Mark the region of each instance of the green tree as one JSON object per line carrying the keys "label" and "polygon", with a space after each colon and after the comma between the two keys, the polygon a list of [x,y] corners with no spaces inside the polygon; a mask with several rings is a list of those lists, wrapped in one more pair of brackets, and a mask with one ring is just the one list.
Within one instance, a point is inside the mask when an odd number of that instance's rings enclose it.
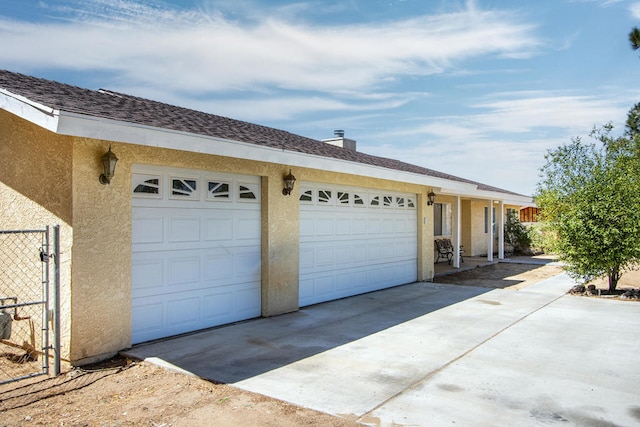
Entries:
{"label": "green tree", "polygon": [[640,103],[636,103],[633,108],[629,111],[626,123],[626,135],[631,138],[635,135],[640,134]]}
{"label": "green tree", "polygon": [[629,40],[631,44],[632,49],[636,50],[640,49],[640,30],[636,27],[634,27],[631,31],[629,35]]}
{"label": "green tree", "polygon": [[[536,202],[541,209],[543,218],[555,236],[554,249],[565,263],[567,271],[574,277],[587,281],[599,277],[608,276],[610,293],[614,291],[623,272],[637,265],[640,259],[640,136],[637,131],[628,127],[623,137],[611,137],[613,126],[607,125],[600,129],[594,129],[590,135],[595,142],[585,143],[579,138],[546,154],[546,164],[541,171],[542,180],[538,186]],[[637,109],[637,105],[630,111],[629,116]]]}

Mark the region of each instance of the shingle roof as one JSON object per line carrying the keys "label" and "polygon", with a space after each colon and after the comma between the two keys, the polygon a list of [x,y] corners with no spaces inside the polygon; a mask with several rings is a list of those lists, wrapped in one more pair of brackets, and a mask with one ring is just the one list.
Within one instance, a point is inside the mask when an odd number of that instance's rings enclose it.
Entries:
{"label": "shingle roof", "polygon": [[477,185],[480,190],[490,191],[522,196],[516,193],[419,166],[392,159],[371,155],[330,145],[317,140],[301,136],[277,129],[189,109],[107,90],[92,90],[3,70],[0,70],[0,87],[12,93],[57,110],[155,127],[232,140],[308,154],[349,161],[401,171],[413,173]]}

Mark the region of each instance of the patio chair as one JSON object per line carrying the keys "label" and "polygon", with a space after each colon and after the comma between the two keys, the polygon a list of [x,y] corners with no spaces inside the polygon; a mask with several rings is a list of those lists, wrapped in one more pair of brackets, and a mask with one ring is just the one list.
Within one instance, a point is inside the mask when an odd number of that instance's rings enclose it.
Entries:
{"label": "patio chair", "polygon": [[[436,262],[437,263],[441,257],[447,259],[449,265],[451,265],[452,257],[453,259],[454,251],[453,246],[450,239],[446,238],[444,239],[439,239],[435,240],[436,246],[438,250],[438,256]],[[460,258],[460,262],[464,263],[463,255],[464,251],[463,247],[461,244],[460,247],[459,254]]]}
{"label": "patio chair", "polygon": [[449,240],[449,246],[446,242],[447,239],[435,239],[435,243],[437,250],[437,257],[436,262],[437,264],[440,260],[442,258],[447,260],[449,264],[451,264],[451,260],[453,256],[453,250],[452,246]]}

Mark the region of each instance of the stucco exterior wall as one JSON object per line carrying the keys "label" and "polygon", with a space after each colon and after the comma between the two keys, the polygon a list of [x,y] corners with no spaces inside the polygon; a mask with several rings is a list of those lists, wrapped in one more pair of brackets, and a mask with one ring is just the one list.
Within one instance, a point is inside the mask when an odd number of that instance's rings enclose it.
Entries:
{"label": "stucco exterior wall", "polygon": [[472,213],[471,200],[462,200],[461,203],[461,243],[463,246],[465,251],[464,256],[474,256],[473,252],[472,235],[473,230],[472,227]]}
{"label": "stucco exterior wall", "polygon": [[0,110],[0,230],[43,229],[47,226],[60,225],[61,253],[59,260],[61,283],[61,309],[64,314],[61,319],[61,357],[68,360],[70,344],[70,278],[73,234],[72,223],[72,142],[70,138],[51,133],[3,110]]}
{"label": "stucco exterior wall", "polygon": [[488,253],[487,249],[488,247],[488,238],[489,234],[484,231],[484,210],[488,205],[488,201],[480,200],[478,201],[474,200],[470,202],[471,208],[471,243],[470,247],[472,256],[486,256]]}
{"label": "stucco exterior wall", "polygon": [[282,196],[283,177],[289,173],[287,168],[276,168],[271,176],[262,177],[262,312],[263,316],[270,316],[298,310],[299,296],[299,215],[298,202],[299,194],[298,187],[294,186],[294,190],[289,196]]}

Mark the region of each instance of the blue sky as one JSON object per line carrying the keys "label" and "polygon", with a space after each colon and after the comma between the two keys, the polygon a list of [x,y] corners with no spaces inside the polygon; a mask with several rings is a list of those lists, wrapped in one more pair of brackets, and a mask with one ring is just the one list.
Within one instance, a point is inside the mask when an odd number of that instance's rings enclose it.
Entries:
{"label": "blue sky", "polygon": [[347,137],[358,141],[358,151],[402,160],[529,195],[534,193],[546,152],[578,136],[586,136],[593,127],[611,121],[621,130],[628,111],[640,98],[640,53],[631,50],[627,33],[640,23],[640,1],[610,0],[463,1],[439,0],[321,0],[307,1],[261,0],[186,0],[182,1],[88,0],[2,0],[0,7],[1,68],[94,89],[105,88],[287,130],[316,139],[331,138],[335,129],[344,129]]}

